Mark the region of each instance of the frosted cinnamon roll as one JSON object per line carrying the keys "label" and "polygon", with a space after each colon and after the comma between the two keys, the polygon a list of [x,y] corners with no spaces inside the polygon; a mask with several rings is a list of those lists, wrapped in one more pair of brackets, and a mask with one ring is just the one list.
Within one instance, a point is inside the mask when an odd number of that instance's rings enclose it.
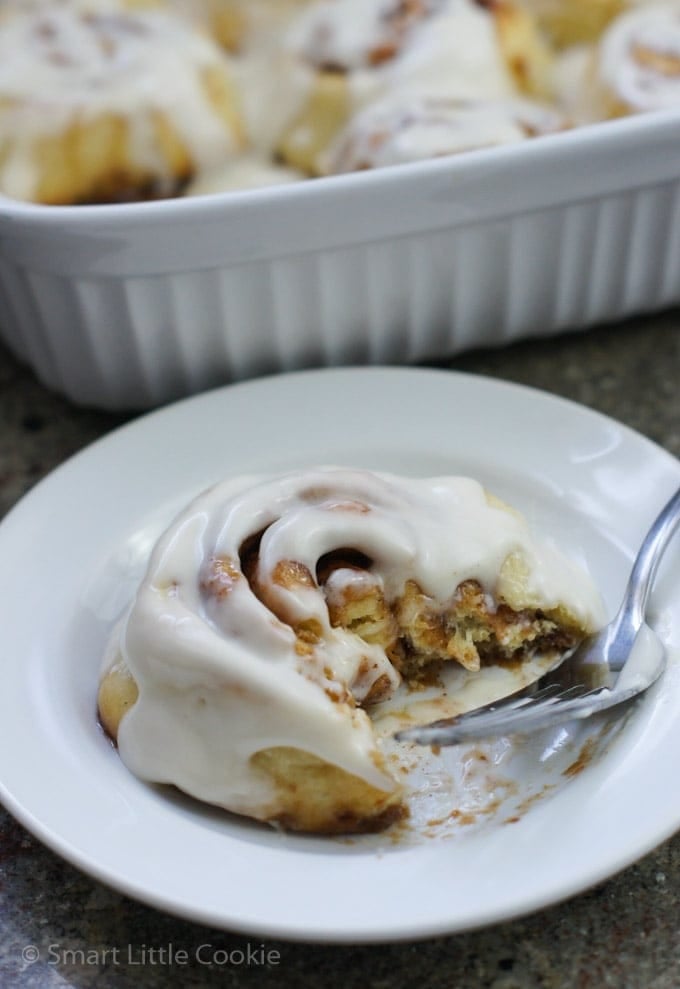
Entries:
{"label": "frosted cinnamon roll", "polygon": [[99,692],[99,715],[127,767],[143,780],[172,783],[189,794],[242,815],[300,831],[328,833],[376,830],[402,812],[403,790],[384,757],[369,718],[372,706],[441,663],[457,663],[474,672],[487,662],[516,662],[536,651],[551,653],[568,648],[602,621],[600,598],[588,576],[551,546],[534,538],[521,517],[467,478],[408,479],[345,469],[321,468],[266,478],[244,478],[219,484],[192,503],[161,537],[129,612],[109,645]]}
{"label": "frosted cinnamon roll", "polygon": [[606,31],[599,45],[598,60],[598,80],[605,92],[605,98],[609,104],[609,114],[613,116],[636,112],[680,106],[680,2],[646,6],[619,17]]}
{"label": "frosted cinnamon roll", "polygon": [[646,4],[630,10],[612,22],[596,46],[565,53],[557,76],[559,95],[564,106],[582,122],[614,118],[634,113],[680,107],[680,2],[666,2]]}
{"label": "frosted cinnamon roll", "polygon": [[547,86],[547,51],[532,28],[529,14],[508,0],[317,0],[294,22],[286,40],[290,50],[314,72],[311,95],[282,137],[277,151],[285,161],[312,174],[320,173],[320,157],[350,118],[365,105],[397,89],[416,89],[450,97],[479,99],[506,97],[519,91],[544,91]]}
{"label": "frosted cinnamon roll", "polygon": [[481,101],[448,99],[444,97],[413,94],[395,94],[366,108],[351,121],[324,159],[324,167],[329,175],[406,163],[516,142],[565,129],[566,123],[562,114],[550,107],[521,98]]}
{"label": "frosted cinnamon roll", "polygon": [[155,9],[126,10],[98,0],[94,4],[81,0],[75,3],[38,4],[21,10],[9,8],[0,15],[0,190],[7,196],[49,204],[64,204],[146,198],[173,193],[200,169],[228,158],[243,146],[244,135],[238,96],[225,56],[209,38],[192,29],[186,20]]}

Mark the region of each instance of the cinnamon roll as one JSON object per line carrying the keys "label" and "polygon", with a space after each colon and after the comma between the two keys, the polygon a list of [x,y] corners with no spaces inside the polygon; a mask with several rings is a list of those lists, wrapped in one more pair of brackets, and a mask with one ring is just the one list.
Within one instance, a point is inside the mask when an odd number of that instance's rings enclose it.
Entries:
{"label": "cinnamon roll", "polygon": [[563,104],[580,122],[615,118],[635,113],[680,107],[680,2],[676,0],[642,4],[616,18],[604,32],[598,44],[585,49],[576,49],[565,54],[558,75],[558,91]]}
{"label": "cinnamon roll", "polygon": [[208,37],[191,28],[187,21],[137,0],[134,11],[109,2],[80,0],[69,3],[35,3],[19,10],[11,5],[0,14],[0,190],[7,196],[49,204],[64,204],[146,198],[173,194],[200,169],[229,158],[244,145],[244,131],[237,91],[225,56]]}
{"label": "cinnamon roll", "polygon": [[525,99],[475,101],[414,94],[396,94],[369,106],[354,118],[323,159],[323,166],[328,175],[406,163],[516,142],[529,138],[563,130],[567,125],[564,116],[553,108]]}
{"label": "cinnamon roll", "polygon": [[532,24],[530,14],[509,0],[317,0],[293,24],[287,38],[287,46],[312,73],[311,94],[282,136],[277,151],[284,161],[313,175],[321,172],[320,160],[325,151],[353,115],[363,107],[395,90],[414,89],[442,96],[467,99],[502,98],[522,92],[544,95],[549,87],[549,53]]}
{"label": "cinnamon roll", "polygon": [[195,797],[249,817],[299,831],[329,833],[376,830],[385,826],[403,811],[404,790],[383,755],[369,716],[374,705],[444,663],[454,663],[476,672],[486,663],[515,663],[535,652],[552,653],[568,648],[602,621],[600,598],[588,576],[551,546],[532,537],[524,519],[467,478],[410,479],[341,468],[320,468],[265,478],[243,478],[219,484],[195,500],[160,538],[129,612],[110,641],[99,692],[99,715],[127,767],[143,780],[171,783]]}

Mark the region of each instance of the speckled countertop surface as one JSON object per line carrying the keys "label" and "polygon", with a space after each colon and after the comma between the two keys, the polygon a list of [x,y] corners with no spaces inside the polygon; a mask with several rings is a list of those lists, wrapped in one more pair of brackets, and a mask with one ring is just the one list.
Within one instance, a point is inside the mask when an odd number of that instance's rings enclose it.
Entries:
{"label": "speckled countertop surface", "polygon": [[[214,986],[295,989],[302,987],[457,989],[534,989],[623,987],[627,989],[678,989],[680,985],[680,834],[621,874],[570,901],[535,915],[477,932],[425,941],[372,947],[315,946],[258,940],[175,919],[120,896],[58,859],[0,809],[0,987]],[[451,367],[533,385],[568,397],[616,417],[680,457],[680,313],[674,312],[546,341],[521,343],[502,350],[464,354],[450,362]],[[45,390],[4,351],[0,349],[0,516],[32,485],[71,454],[124,421],[124,417],[77,409]],[[198,947],[212,944],[213,965],[196,960]],[[187,964],[169,963],[170,946],[186,953]],[[240,962],[250,946],[251,963]],[[264,952],[269,952],[269,964],[259,964]]]}

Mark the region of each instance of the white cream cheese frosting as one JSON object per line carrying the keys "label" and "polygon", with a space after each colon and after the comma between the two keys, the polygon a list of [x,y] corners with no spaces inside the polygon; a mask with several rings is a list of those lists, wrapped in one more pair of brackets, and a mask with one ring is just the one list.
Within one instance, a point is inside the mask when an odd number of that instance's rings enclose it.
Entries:
{"label": "white cream cheese frosting", "polygon": [[334,173],[399,164],[521,141],[529,137],[558,131],[566,127],[565,118],[553,108],[520,98],[483,101],[422,94],[410,92],[392,94],[370,105],[356,115],[322,160],[324,172]]}
{"label": "white cream cheese frosting", "polygon": [[359,107],[398,87],[417,87],[430,93],[472,98],[497,97],[513,93],[514,87],[501,53],[493,16],[473,0],[434,0],[412,5],[419,11],[407,17],[399,14],[405,5],[397,0],[317,0],[291,25],[285,44],[302,59],[319,68],[327,67],[346,73],[354,106]]}
{"label": "white cream cheese frosting", "polygon": [[445,0],[425,0],[421,3],[405,3],[401,0],[318,0],[307,8],[290,30],[289,44],[316,67],[344,71],[349,71],[380,64],[398,54],[424,20],[444,5]]}
{"label": "white cream cheese frosting", "polygon": [[[393,691],[401,679],[383,650],[330,623],[327,601],[352,579],[378,582],[388,600],[400,594],[407,579],[415,580],[426,595],[445,606],[461,581],[474,578],[495,601],[516,597],[512,579],[504,583],[504,560],[521,559],[523,599],[534,607],[566,608],[587,631],[603,621],[601,600],[589,576],[548,543],[535,540],[522,517],[489,498],[478,482],[465,478],[410,479],[343,468],[319,468],[270,477],[227,480],[199,496],[176,518],[156,545],[140,588],[108,651],[105,670],[122,657],[138,685],[138,698],[119,724],[119,753],[130,770],[144,780],[173,783],[194,797],[266,820],[276,799],[269,782],[251,766],[251,756],[270,747],[289,746],[308,752],[389,793],[397,784],[383,766],[368,714],[359,706],[379,678]],[[338,571],[325,590],[315,578],[319,561],[328,553],[350,547],[371,562],[363,574]],[[312,623],[320,634],[312,649],[300,650],[296,629]],[[244,572],[244,547],[257,534],[259,541],[255,573]],[[292,565],[302,578],[292,583],[280,579],[280,568]]]}

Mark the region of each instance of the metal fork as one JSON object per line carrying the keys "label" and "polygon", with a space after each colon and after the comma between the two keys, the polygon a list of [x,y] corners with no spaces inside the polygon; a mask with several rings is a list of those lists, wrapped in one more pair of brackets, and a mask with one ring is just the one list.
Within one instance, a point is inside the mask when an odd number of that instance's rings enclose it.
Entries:
{"label": "metal fork", "polygon": [[532,684],[502,699],[454,717],[396,732],[397,740],[432,746],[445,746],[517,732],[526,733],[574,719],[582,719],[610,708],[618,707],[622,711],[632,699],[642,694],[660,677],[666,665],[666,653],[663,644],[644,621],[649,594],[662,556],[680,520],[680,488],[657,516],[636,556],[620,608],[614,619],[599,632],[587,638],[575,649],[561,657],[554,667]]}

